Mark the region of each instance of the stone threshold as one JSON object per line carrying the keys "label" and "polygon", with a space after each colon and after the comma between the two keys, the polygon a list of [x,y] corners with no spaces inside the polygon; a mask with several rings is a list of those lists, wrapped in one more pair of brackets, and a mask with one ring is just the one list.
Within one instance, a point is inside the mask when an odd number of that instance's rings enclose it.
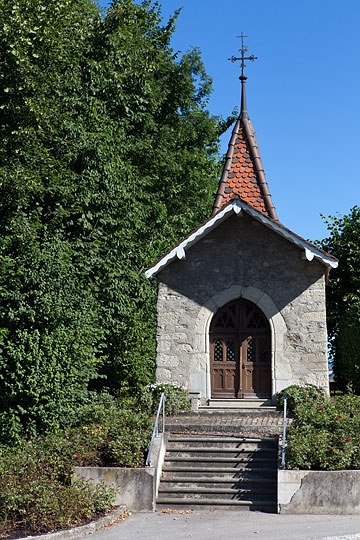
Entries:
{"label": "stone threshold", "polygon": [[270,399],[253,398],[241,399],[216,399],[212,398],[207,400],[207,403],[204,405],[199,405],[198,410],[221,409],[256,409],[275,410],[275,406],[272,404]]}

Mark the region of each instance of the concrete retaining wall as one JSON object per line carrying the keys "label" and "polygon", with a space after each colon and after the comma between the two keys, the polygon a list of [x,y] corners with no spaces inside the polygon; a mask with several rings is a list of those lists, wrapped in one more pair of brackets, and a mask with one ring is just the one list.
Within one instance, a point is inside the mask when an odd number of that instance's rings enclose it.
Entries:
{"label": "concrete retaining wall", "polygon": [[278,513],[299,514],[360,514],[360,470],[322,471],[287,470],[278,470]]}
{"label": "concrete retaining wall", "polygon": [[151,511],[155,510],[156,497],[165,453],[168,434],[160,434],[155,440],[153,449],[152,462],[155,466],[143,468],[100,467],[75,467],[75,472],[80,478],[94,482],[95,484],[104,483],[112,487],[118,488],[118,491],[115,502],[116,505],[126,505],[127,509],[133,511]]}
{"label": "concrete retaining wall", "polygon": [[101,467],[75,467],[76,474],[85,480],[94,482],[95,484],[104,483],[119,490],[115,500],[115,505],[126,505],[127,509],[135,511],[150,511],[154,510],[155,498],[155,467],[137,468]]}

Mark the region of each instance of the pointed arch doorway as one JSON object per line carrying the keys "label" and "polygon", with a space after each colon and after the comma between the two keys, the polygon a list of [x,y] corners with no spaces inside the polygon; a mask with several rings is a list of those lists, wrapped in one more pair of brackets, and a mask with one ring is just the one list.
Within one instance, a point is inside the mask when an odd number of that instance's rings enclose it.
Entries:
{"label": "pointed arch doorway", "polygon": [[215,313],[211,322],[209,334],[210,342],[211,398],[267,398],[271,396],[271,335],[269,322],[259,308],[250,301],[241,298],[229,302]]}

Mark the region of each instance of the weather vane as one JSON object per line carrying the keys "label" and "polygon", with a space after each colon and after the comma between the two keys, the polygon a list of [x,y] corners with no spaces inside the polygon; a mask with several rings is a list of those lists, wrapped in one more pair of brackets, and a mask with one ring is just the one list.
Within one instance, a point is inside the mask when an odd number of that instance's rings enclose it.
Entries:
{"label": "weather vane", "polygon": [[236,37],[241,39],[241,49],[239,49],[239,52],[241,52],[241,57],[237,57],[233,56],[228,59],[232,62],[241,61],[241,77],[245,77],[244,74],[245,62],[246,60],[253,61],[259,58],[252,55],[247,57],[244,55],[248,52],[248,48],[244,43],[244,38],[248,37],[249,36],[244,36],[242,32],[241,31],[241,35]]}

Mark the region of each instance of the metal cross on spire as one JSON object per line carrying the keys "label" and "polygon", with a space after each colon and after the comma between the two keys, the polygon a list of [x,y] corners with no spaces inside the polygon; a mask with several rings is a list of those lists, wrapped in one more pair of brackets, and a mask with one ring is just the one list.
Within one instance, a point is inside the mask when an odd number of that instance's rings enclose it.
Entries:
{"label": "metal cross on spire", "polygon": [[237,57],[233,56],[228,59],[232,62],[241,61],[241,75],[240,79],[246,76],[244,74],[245,62],[246,60],[253,61],[259,58],[252,55],[247,57],[244,55],[248,52],[248,48],[244,43],[244,38],[249,37],[244,35],[241,31],[241,35],[236,37],[241,39],[241,49],[239,49],[239,52],[241,52],[241,57]]}

